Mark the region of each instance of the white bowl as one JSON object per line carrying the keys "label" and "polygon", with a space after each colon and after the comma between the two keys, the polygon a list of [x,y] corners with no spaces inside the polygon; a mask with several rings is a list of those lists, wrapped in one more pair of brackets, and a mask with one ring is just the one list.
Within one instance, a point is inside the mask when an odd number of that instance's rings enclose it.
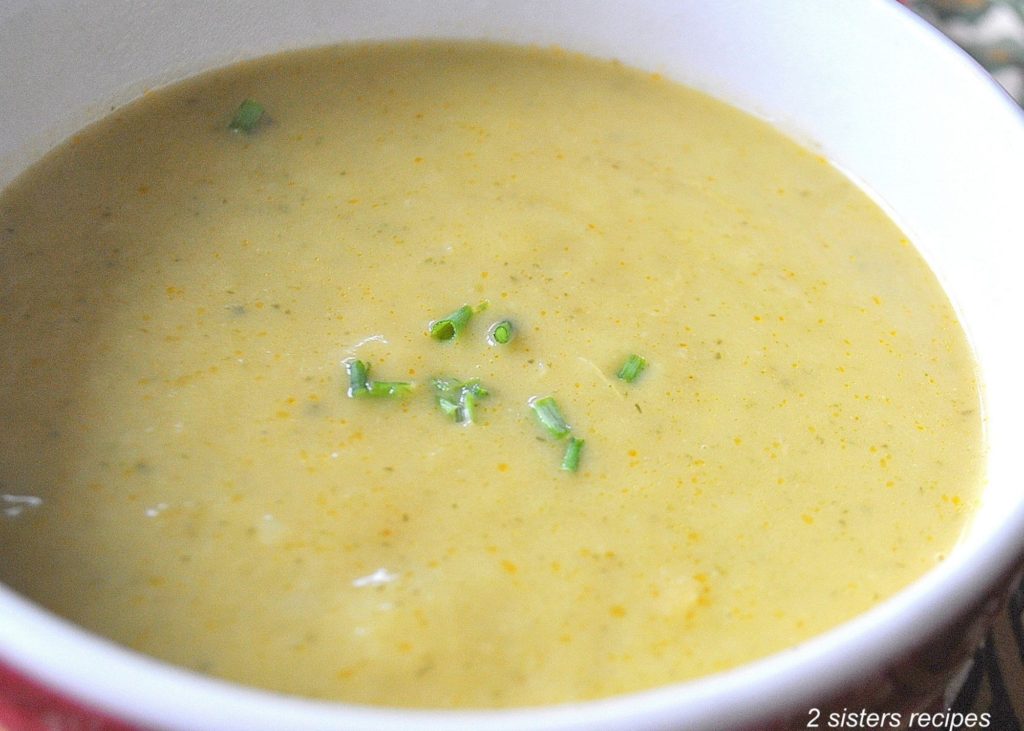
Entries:
{"label": "white bowl", "polygon": [[[801,646],[726,673],[683,684],[601,701],[544,708],[486,712],[419,712],[366,708],[288,698],[200,677],[129,652],[74,627],[0,586],[0,712],[70,718],[101,714],[112,729],[133,726],[200,731],[208,729],[487,729],[806,728],[816,708],[896,710],[931,699],[958,663],[969,654],[1024,556],[1024,472],[1017,433],[1024,413],[1018,340],[1024,305],[1020,248],[1024,241],[1019,197],[1024,166],[1024,115],[975,63],[893,0],[661,1],[576,0],[332,1],[116,2],[65,0],[42,3],[13,0],[0,4],[0,186],[64,136],[145,90],[229,61],[292,48],[350,40],[413,37],[483,38],[560,46],[658,71],[766,118],[800,141],[819,150],[870,190],[914,239],[950,293],[976,350],[984,385],[989,456],[983,504],[963,541],[942,565],[878,608]],[[921,675],[922,657],[930,663],[928,683],[906,684],[907,673]],[[33,702],[50,710],[29,711]]]}

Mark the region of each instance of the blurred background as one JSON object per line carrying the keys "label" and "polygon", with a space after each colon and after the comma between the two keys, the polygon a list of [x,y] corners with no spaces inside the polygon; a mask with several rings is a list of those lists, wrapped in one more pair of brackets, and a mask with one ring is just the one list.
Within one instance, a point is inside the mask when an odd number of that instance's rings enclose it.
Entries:
{"label": "blurred background", "polygon": [[904,4],[937,27],[962,47],[993,75],[1018,102],[1024,105],[1024,0],[904,0]]}

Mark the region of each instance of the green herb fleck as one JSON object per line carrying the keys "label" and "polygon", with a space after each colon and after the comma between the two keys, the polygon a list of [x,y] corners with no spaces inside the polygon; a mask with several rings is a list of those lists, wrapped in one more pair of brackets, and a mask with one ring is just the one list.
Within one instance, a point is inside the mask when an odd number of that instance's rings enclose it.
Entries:
{"label": "green herb fleck", "polygon": [[546,397],[534,398],[529,401],[529,405],[534,411],[540,423],[550,435],[557,439],[565,438],[570,432],[571,428],[564,418],[558,406],[553,397]]}
{"label": "green herb fleck", "polygon": [[263,117],[265,112],[264,107],[258,102],[252,99],[246,99],[239,107],[229,125],[229,129],[247,134],[252,134]]}
{"label": "green herb fleck", "polygon": [[468,305],[464,305],[444,318],[431,322],[429,326],[429,332],[430,336],[438,340],[445,341],[450,340],[458,336],[465,328],[473,313],[473,308]]}
{"label": "green herb fleck", "polygon": [[562,460],[561,469],[565,471],[574,472],[578,470],[581,452],[586,441],[576,437],[572,437],[568,443]]}
{"label": "green herb fleck", "polygon": [[632,353],[627,359],[616,374],[618,378],[629,383],[635,381],[647,366],[647,361],[642,357]]}

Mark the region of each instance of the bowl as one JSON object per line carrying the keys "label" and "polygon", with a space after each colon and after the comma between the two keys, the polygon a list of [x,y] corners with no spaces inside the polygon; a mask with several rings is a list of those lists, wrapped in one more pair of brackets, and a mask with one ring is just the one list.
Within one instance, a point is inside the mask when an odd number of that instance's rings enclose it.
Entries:
{"label": "bowl", "polygon": [[1019,191],[1024,161],[1024,114],[976,64],[919,18],[891,0],[775,0],[771,3],[584,0],[398,0],[183,3],[9,0],[0,5],[0,186],[56,143],[142,92],[209,68],[281,50],[353,40],[419,37],[469,38],[558,46],[656,71],[758,115],[828,158],[869,191],[910,235],[947,289],[975,349],[984,390],[987,472],[982,503],[964,537],[945,562],[875,609],[802,645],[727,672],[677,685],[592,702],[499,711],[406,711],[303,700],[240,687],[160,663],[90,635],[0,585],[0,725],[13,729],[64,727],[201,730],[358,729],[756,729],[826,727],[831,714],[941,707],[943,691],[974,650],[1020,570],[1024,548],[1024,472],[1017,435],[1024,406],[1016,335],[1023,312]]}

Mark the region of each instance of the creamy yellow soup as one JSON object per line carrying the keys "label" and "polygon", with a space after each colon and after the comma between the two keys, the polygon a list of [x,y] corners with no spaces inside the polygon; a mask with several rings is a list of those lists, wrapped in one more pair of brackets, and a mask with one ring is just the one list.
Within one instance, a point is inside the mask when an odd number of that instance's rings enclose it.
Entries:
{"label": "creamy yellow soup", "polygon": [[[878,205],[825,161],[755,118],[657,76],[559,51],[472,44],[403,43],[313,50],[232,66],[147,95],[66,142],[13,183],[0,200],[0,579],[47,607],[130,648],[212,675],[292,694],[391,706],[503,707],[595,698],[693,678],[789,648],[863,611],[936,565],[956,541],[978,496],[983,446],[975,366],[953,309],[918,253]],[[472,317],[449,341],[431,336],[431,326],[466,305]],[[231,129],[233,116],[247,98],[264,110],[250,129]],[[555,403],[566,427],[538,418],[547,396]],[[647,364],[632,381],[617,374],[632,354]],[[513,328],[507,343],[491,329],[504,320]],[[459,382],[439,394],[437,377]]]}

